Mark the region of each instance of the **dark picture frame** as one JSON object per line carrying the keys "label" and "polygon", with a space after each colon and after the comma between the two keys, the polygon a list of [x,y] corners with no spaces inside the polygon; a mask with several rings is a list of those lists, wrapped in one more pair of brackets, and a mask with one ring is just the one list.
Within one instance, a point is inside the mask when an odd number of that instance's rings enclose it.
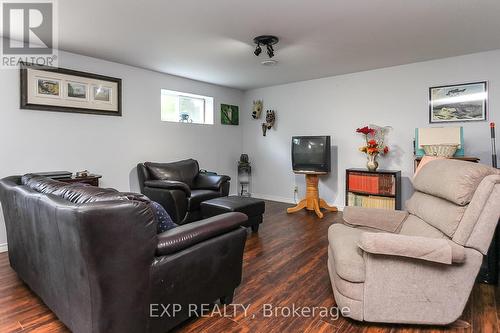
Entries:
{"label": "dark picture frame", "polygon": [[[20,63],[20,108],[23,109],[88,114],[114,116],[122,116],[122,80],[118,78],[63,68],[58,68],[25,63]],[[107,87],[104,88],[104,92],[98,96],[95,91],[91,84],[88,84],[88,89],[85,91],[80,90],[84,84],[79,85],[78,78],[84,78],[86,81],[93,80],[101,82],[108,82],[112,84],[116,84],[116,110],[106,110],[95,107],[84,107],[92,104],[89,101],[91,98],[93,88],[94,90],[94,101],[101,103],[107,95],[110,101],[109,92]],[[29,102],[30,95],[35,93],[28,90],[28,71],[34,70],[47,72],[47,79],[37,79],[37,88],[40,95],[54,96],[52,104],[42,104]],[[58,79],[52,79],[50,74],[59,74],[71,76],[65,83],[70,87],[79,87],[78,95],[73,91],[64,98],[62,91],[62,80]],[[69,103],[82,99],[82,107],[57,105],[63,100]],[[52,102],[47,99],[48,103]]]}
{"label": "dark picture frame", "polygon": [[239,106],[226,104],[222,104],[220,105],[221,109],[221,124],[226,125],[239,125]]}
{"label": "dark picture frame", "polygon": [[482,121],[486,121],[488,117],[488,81],[473,82],[458,84],[429,87],[429,123],[444,123],[459,122]]}

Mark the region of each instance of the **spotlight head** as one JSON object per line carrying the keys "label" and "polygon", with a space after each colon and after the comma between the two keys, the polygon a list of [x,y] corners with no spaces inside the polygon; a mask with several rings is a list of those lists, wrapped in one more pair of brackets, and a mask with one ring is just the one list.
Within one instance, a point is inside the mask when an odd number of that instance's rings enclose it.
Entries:
{"label": "spotlight head", "polygon": [[268,43],[267,48],[267,53],[269,57],[270,58],[274,57],[274,50],[271,44],[270,46]]}
{"label": "spotlight head", "polygon": [[255,56],[259,56],[262,51],[262,50],[260,46],[260,44],[258,44],[254,52]]}

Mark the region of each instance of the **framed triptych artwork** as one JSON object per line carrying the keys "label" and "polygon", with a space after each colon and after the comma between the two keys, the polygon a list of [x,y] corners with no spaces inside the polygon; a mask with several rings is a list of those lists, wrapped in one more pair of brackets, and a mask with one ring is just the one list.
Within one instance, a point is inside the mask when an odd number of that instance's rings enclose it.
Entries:
{"label": "framed triptych artwork", "polygon": [[66,69],[32,65],[30,64],[21,64],[20,76],[21,84],[21,109],[31,109],[36,110],[94,114],[103,115],[121,116],[121,79],[100,75]]}

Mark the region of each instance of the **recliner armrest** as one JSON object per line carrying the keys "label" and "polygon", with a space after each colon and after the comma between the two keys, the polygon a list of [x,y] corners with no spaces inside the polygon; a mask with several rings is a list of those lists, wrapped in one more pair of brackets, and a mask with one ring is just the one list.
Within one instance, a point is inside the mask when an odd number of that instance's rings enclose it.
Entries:
{"label": "recliner armrest", "polygon": [[445,239],[433,238],[386,233],[367,233],[361,235],[358,245],[363,251],[374,254],[397,256],[412,258],[434,262],[445,264],[460,263],[465,262],[465,252],[463,247],[449,240]]}
{"label": "recliner armrest", "polygon": [[187,184],[179,181],[165,180],[148,180],[143,183],[147,187],[157,188],[169,190],[175,190],[175,189],[184,191],[188,197],[191,195],[191,190]]}
{"label": "recliner armrest", "polygon": [[409,212],[397,210],[390,210],[374,208],[356,207],[349,206],[344,208],[343,215],[343,220],[348,224],[352,226],[361,226],[393,233],[397,231],[402,223],[406,220]]}
{"label": "recliner armrest", "polygon": [[158,235],[158,243],[156,253],[159,256],[171,254],[182,250],[206,240],[228,232],[238,228],[248,219],[247,215],[235,212],[233,213],[227,213],[177,227],[164,232]]}
{"label": "recliner armrest", "polygon": [[228,176],[224,175],[218,175],[199,173],[195,180],[194,179],[193,189],[201,189],[214,190],[219,191],[222,185],[226,182],[230,181],[232,179]]}

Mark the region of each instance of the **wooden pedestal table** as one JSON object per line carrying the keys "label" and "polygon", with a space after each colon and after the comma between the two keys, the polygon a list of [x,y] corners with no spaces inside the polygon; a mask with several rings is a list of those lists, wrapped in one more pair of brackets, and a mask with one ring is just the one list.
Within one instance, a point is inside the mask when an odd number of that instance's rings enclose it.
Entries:
{"label": "wooden pedestal table", "polygon": [[314,211],[319,218],[323,218],[323,214],[320,209],[323,208],[327,210],[327,211],[336,212],[338,208],[328,205],[325,200],[319,198],[319,192],[318,187],[319,175],[325,175],[327,172],[304,172],[306,180],[306,197],[299,202],[296,206],[287,209],[287,213],[294,213],[299,211],[303,209]]}

